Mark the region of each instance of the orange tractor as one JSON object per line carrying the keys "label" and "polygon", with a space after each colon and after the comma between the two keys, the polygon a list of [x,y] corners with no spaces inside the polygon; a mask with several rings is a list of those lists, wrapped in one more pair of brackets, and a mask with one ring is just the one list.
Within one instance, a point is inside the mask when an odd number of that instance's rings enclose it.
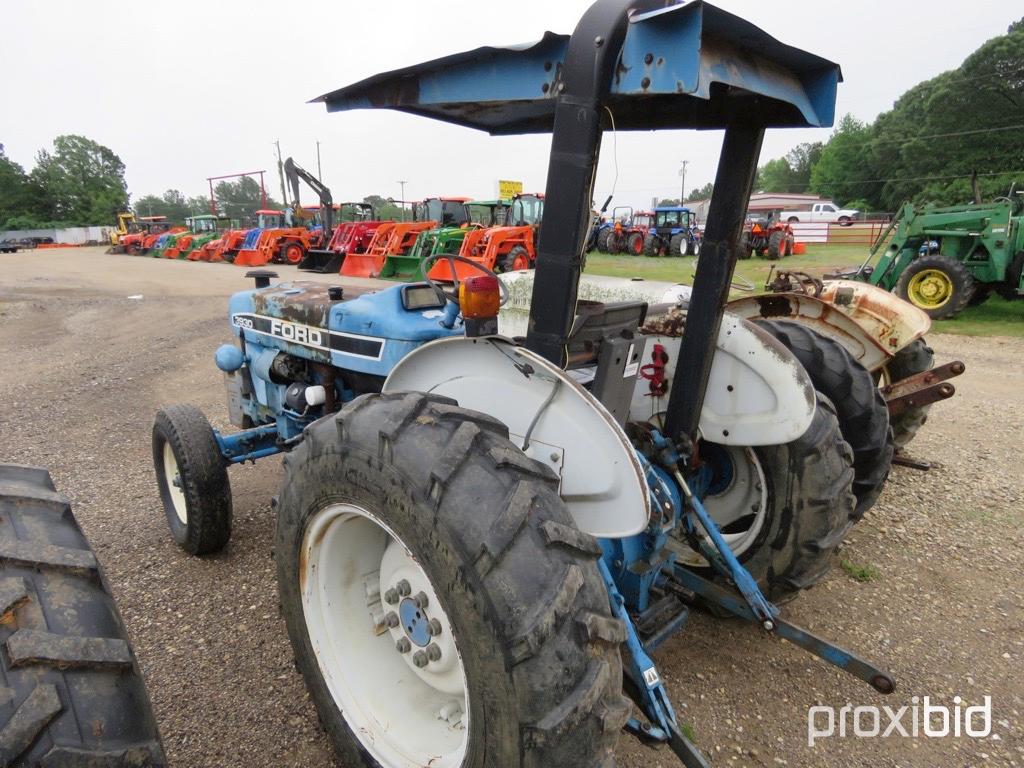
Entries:
{"label": "orange tractor", "polygon": [[186,231],[184,227],[172,227],[166,216],[148,216],[137,219],[134,230],[120,237],[119,245],[128,255],[137,255],[145,253],[151,249],[162,234]]}
{"label": "orange tractor", "polygon": [[460,197],[430,198],[413,205],[413,221],[388,222],[379,224],[365,253],[348,253],[341,266],[341,274],[354,277],[380,277],[384,273],[387,262],[401,259],[408,256],[420,233],[439,227],[456,227],[470,222],[466,204],[468,198]]}
{"label": "orange tractor", "polygon": [[187,254],[186,259],[193,261],[222,262],[232,263],[247,242],[252,232],[254,244],[262,229],[280,225],[284,212],[277,210],[262,209],[255,212],[256,220],[255,228],[250,227],[226,230],[221,237],[205,243],[202,247]]}
{"label": "orange tractor", "polygon": [[761,258],[777,259],[792,255],[794,250],[795,240],[794,232],[789,223],[783,223],[770,214],[765,218],[748,216],[741,237],[739,259],[749,259],[755,254]]}
{"label": "orange tractor", "polygon": [[[543,215],[544,195],[529,193],[515,196],[505,216],[504,225],[472,230],[466,234],[458,255],[496,272],[508,272],[532,268],[536,259],[535,240]],[[459,281],[480,273],[467,263],[439,259],[428,272],[431,279],[446,282],[453,282],[452,266]]]}
{"label": "orange tractor", "polygon": [[290,226],[284,211],[263,210],[257,211],[258,221],[257,227],[248,231],[233,259],[228,259],[238,266],[259,267],[271,262],[298,264],[313,244],[316,237],[315,233],[305,226]]}

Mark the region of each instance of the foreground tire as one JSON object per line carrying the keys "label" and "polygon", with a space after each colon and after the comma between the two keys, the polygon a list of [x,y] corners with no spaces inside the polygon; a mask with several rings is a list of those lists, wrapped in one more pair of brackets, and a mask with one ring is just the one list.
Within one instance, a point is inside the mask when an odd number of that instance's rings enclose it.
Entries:
{"label": "foreground tire", "polygon": [[[832,403],[819,393],[816,411],[808,430],[798,439],[785,445],[751,448],[729,447],[703,443],[700,450],[712,473],[703,501],[736,555],[770,599],[779,603],[794,598],[800,590],[813,586],[829,571],[833,551],[839,545],[854,508],[852,456],[848,444],[843,440]],[[727,580],[719,574],[710,574],[704,562],[685,542],[674,539],[670,543],[682,565],[697,568],[723,585]]]}
{"label": "foreground tire", "polygon": [[67,500],[56,491],[48,473],[44,469],[0,464],[0,641],[5,649],[0,658],[4,697],[0,712],[0,754],[4,766],[58,768],[166,766],[166,762],[140,670],[102,570],[74,518]]}
{"label": "foreground tire", "polygon": [[683,251],[685,238],[683,234],[676,234],[671,237],[669,243],[668,254],[671,256],[683,256]]}
{"label": "foreground tire", "polygon": [[740,239],[738,258],[741,259],[750,259],[753,255],[753,249],[751,246],[751,238],[749,230],[742,232]]}
{"label": "foreground tire", "polygon": [[941,319],[953,317],[967,307],[974,293],[976,285],[973,276],[961,262],[941,255],[930,255],[916,259],[907,266],[898,278],[894,291],[899,296],[923,310],[933,319]]}
{"label": "foreground tire", "polygon": [[785,234],[781,231],[774,231],[769,237],[767,249],[767,257],[773,259],[782,258],[785,254]]}
{"label": "foreground tire", "polygon": [[459,408],[451,399],[417,393],[366,395],[306,429],[304,441],[285,458],[286,475],[278,510],[276,553],[281,604],[295,656],[323,724],[345,765],[390,768],[411,765],[520,768],[568,766],[611,768],[616,737],[631,711],[622,695],[619,649],[625,630],[610,614],[608,595],[595,564],[601,547],[577,529],[557,492],[557,479],[547,467],[531,460],[507,439],[507,429],[489,416]]}
{"label": "foreground tire", "polygon": [[596,243],[597,250],[600,252],[607,252],[608,246],[608,242],[611,231],[609,228],[600,229],[597,235]]}
{"label": "foreground tire", "polygon": [[[891,384],[932,368],[934,364],[934,353],[923,338],[916,340],[899,351],[883,369],[882,384]],[[931,404],[908,409],[891,420],[894,444],[897,450],[904,448],[910,443],[927,420]]]}
{"label": "foreground tire", "polygon": [[201,411],[190,405],[174,405],[158,412],[155,419],[152,436],[153,459],[159,491],[172,536],[177,544],[193,556],[217,552],[227,544],[231,534],[232,510],[231,492],[226,466],[219,449],[211,426]]}
{"label": "foreground tire", "polygon": [[822,393],[834,404],[842,434],[853,452],[854,479],[852,489],[857,501],[851,523],[861,518],[875,503],[889,474],[894,447],[887,406],[870,373],[839,343],[799,323],[790,321],[759,321],[758,323],[790,350],[808,373],[816,390]]}

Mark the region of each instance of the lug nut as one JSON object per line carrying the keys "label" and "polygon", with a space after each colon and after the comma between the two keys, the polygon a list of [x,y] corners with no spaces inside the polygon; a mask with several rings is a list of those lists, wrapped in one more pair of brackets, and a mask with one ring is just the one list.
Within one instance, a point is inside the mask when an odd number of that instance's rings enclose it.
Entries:
{"label": "lug nut", "polygon": [[774,628],[774,623],[770,620],[764,620],[763,625],[764,629],[771,632]]}
{"label": "lug nut", "polygon": [[427,656],[430,661],[435,662],[440,660],[442,655],[441,650],[437,644],[432,643],[427,647],[426,652]]}
{"label": "lug nut", "polygon": [[399,618],[397,614],[392,611],[387,614],[384,618],[384,621],[387,627],[392,628],[396,628],[399,624]]}
{"label": "lug nut", "polygon": [[423,610],[429,605],[429,600],[425,592],[420,591],[414,599],[414,604],[418,609]]}
{"label": "lug nut", "polygon": [[441,624],[438,619],[435,618],[430,620],[429,625],[429,631],[432,636],[437,636],[441,634],[442,630]]}
{"label": "lug nut", "polygon": [[408,639],[403,637],[399,639],[396,643],[396,648],[398,652],[403,654],[408,653],[411,649],[411,644]]}
{"label": "lug nut", "polygon": [[397,583],[397,591],[400,596],[403,597],[410,595],[411,591],[411,586],[407,580],[403,579]]}
{"label": "lug nut", "polygon": [[384,597],[385,601],[389,604],[396,604],[399,600],[399,595],[396,589],[390,587],[385,593]]}
{"label": "lug nut", "polygon": [[413,657],[413,662],[417,668],[421,668],[425,667],[429,661],[427,654],[421,650],[415,653]]}

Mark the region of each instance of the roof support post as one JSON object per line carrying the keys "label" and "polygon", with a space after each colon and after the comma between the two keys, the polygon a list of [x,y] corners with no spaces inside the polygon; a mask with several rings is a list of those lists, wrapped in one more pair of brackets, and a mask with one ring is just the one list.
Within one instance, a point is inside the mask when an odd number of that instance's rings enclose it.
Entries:
{"label": "roof support post", "polygon": [[739,252],[739,240],[757,168],[764,132],[764,127],[731,127],[726,129],[700,254],[699,267],[696,275],[667,408],[666,436],[675,441],[695,440],[720,326]]}
{"label": "roof support post", "polygon": [[[555,79],[556,99],[552,141],[545,195],[545,208],[538,241],[536,268],[526,346],[557,365],[565,365],[566,340],[574,319],[587,230],[590,224],[593,182],[598,160],[602,130],[603,111],[627,29],[629,2],[622,0],[599,0],[585,13],[571,36],[560,77]],[[643,7],[652,3],[639,2],[632,5]]]}

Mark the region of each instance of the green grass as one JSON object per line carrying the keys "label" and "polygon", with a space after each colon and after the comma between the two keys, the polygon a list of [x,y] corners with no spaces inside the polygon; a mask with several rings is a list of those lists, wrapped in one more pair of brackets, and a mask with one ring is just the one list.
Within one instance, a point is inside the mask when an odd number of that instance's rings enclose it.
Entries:
{"label": "green grass", "polygon": [[[863,244],[839,245],[808,244],[806,254],[775,261],[756,257],[738,262],[736,275],[751,281],[760,292],[773,264],[791,270],[803,271],[819,276],[825,273],[857,266],[861,263],[867,254],[868,246]],[[993,294],[981,305],[968,308],[955,318],[934,323],[933,332],[980,336],[999,336],[1024,337],[1024,301],[1007,301]],[[693,284],[694,257],[652,257],[608,254],[593,252],[587,256],[585,272],[589,274]]]}
{"label": "green grass", "polygon": [[859,582],[869,582],[878,579],[881,575],[879,569],[873,565],[857,565],[845,559],[841,559],[840,563],[842,568],[850,577]]}
{"label": "green grass", "polygon": [[933,322],[933,332],[978,336],[999,336],[1024,337],[1024,300],[1008,301],[992,294],[982,305],[967,308],[955,318]]}

